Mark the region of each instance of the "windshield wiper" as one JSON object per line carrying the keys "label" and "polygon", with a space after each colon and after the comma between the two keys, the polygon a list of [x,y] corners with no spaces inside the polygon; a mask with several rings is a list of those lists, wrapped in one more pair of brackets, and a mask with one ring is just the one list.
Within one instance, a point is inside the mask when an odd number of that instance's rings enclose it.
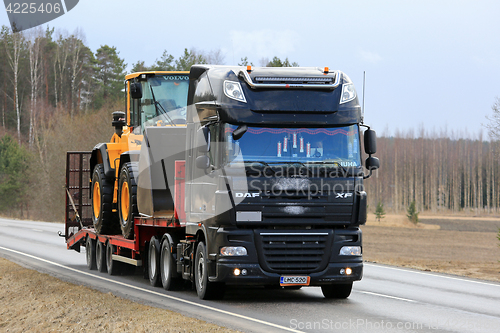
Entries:
{"label": "windshield wiper", "polygon": [[276,173],[274,169],[272,169],[272,168],[267,162],[261,161],[248,161],[246,160],[242,162],[247,163],[258,163],[263,165],[267,168],[263,170],[266,170],[268,169],[271,170],[272,174],[275,175]]}
{"label": "windshield wiper", "polygon": [[307,170],[307,176],[309,176],[314,177],[314,173],[311,173],[311,171],[307,165],[302,162],[296,161],[285,161],[281,162],[282,161],[278,162],[270,162],[268,163],[277,164],[288,164],[292,165],[297,164],[303,167]]}
{"label": "windshield wiper", "polygon": [[164,115],[171,125],[176,126],[176,125],[172,120],[170,116],[169,116],[167,112],[160,103],[156,101],[156,100],[152,86],[150,84],[151,95],[152,93],[153,100],[155,107],[157,116],[160,116],[159,109],[158,111],[158,106],[161,108],[162,112],[163,116]]}

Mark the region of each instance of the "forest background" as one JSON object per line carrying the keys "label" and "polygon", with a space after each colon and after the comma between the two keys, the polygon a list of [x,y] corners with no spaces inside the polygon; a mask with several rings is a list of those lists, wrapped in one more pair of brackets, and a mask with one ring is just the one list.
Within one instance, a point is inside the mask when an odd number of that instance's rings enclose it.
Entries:
{"label": "forest background", "polygon": [[[126,65],[114,46],[103,45],[94,52],[87,46],[83,32],[78,30],[71,34],[40,27],[14,34],[8,27],[2,26],[0,34],[0,156],[0,215],[49,221],[63,221],[65,196],[65,160],[67,151],[89,151],[96,143],[109,141],[112,134],[111,112],[124,109],[123,85]],[[395,213],[404,213],[412,202],[416,203],[417,210],[437,213],[496,214],[500,209],[500,100],[496,99],[492,107],[492,117],[485,119],[489,140],[483,140],[483,133],[471,133],[446,129],[430,131],[422,127],[404,132],[396,130],[391,137],[378,137],[378,150],[381,166],[366,183],[369,200],[369,210],[373,212],[378,204],[383,204],[386,210]],[[221,51],[202,51],[186,48],[183,54],[176,58],[165,50],[152,66],[140,61],[133,65],[131,72],[146,70],[188,70],[195,63],[225,64]],[[258,60],[260,66],[299,66],[295,63],[275,57]],[[238,65],[253,64],[243,57]]]}

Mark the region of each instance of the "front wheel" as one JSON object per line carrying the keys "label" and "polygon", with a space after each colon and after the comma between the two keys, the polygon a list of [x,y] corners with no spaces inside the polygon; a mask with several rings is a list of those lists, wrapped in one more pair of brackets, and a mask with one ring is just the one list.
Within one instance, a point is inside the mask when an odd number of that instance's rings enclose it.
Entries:
{"label": "front wheel", "polygon": [[119,178],[118,199],[118,212],[121,230],[124,237],[129,239],[133,238],[134,232],[134,217],[138,215],[137,202],[137,186],[135,176],[138,172],[137,163],[128,162],[124,164],[121,170]]}
{"label": "front wheel", "polygon": [[221,283],[216,283],[208,281],[208,258],[205,244],[201,241],[198,245],[196,250],[194,271],[195,275],[195,282],[197,293],[200,299],[208,300],[209,299],[222,299],[224,295],[225,285]]}
{"label": "front wheel", "polygon": [[344,299],[349,297],[352,289],[352,282],[344,284],[339,284],[327,285],[321,286],[322,292],[325,298],[332,299]]}
{"label": "front wheel", "polygon": [[112,212],[114,186],[114,182],[106,178],[104,172],[104,168],[102,164],[97,164],[94,169],[92,179],[92,216],[94,228],[97,234],[114,234],[117,228],[116,215]]}

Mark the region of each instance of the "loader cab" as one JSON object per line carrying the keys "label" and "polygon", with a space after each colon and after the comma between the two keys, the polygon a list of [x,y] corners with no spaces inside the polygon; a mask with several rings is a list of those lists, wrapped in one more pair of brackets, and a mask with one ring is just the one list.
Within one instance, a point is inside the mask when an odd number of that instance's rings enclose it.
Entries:
{"label": "loader cab", "polygon": [[134,132],[138,131],[141,132],[145,127],[158,126],[183,126],[186,122],[186,116],[187,98],[189,82],[189,72],[142,72],[130,74],[126,78],[127,100],[127,124]]}

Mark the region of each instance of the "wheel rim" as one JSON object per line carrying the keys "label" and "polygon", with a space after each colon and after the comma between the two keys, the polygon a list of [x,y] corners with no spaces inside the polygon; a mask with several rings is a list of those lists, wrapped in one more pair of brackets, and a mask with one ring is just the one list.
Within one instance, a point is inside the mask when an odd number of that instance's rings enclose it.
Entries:
{"label": "wheel rim", "polygon": [[121,210],[122,218],[123,222],[128,220],[129,212],[129,187],[127,182],[122,183],[121,196]]}
{"label": "wheel rim", "polygon": [[154,245],[151,249],[150,258],[150,267],[151,275],[152,277],[156,276],[156,248]]}
{"label": "wheel rim", "polygon": [[87,239],[86,244],[86,256],[87,264],[90,265],[91,261],[91,241],[88,240],[90,239]]}
{"label": "wheel rim", "polygon": [[203,253],[200,252],[198,258],[198,264],[197,268],[198,276],[198,284],[201,290],[203,289],[204,271],[204,257]]}
{"label": "wheel rim", "polygon": [[94,183],[93,194],[93,210],[95,218],[99,218],[100,214],[101,206],[101,195],[100,186],[98,182],[96,182]]}
{"label": "wheel rim", "polygon": [[96,263],[99,269],[102,267],[101,257],[102,255],[101,251],[102,249],[101,244],[99,241],[96,246]]}
{"label": "wheel rim", "polygon": [[170,275],[170,262],[169,258],[170,252],[169,252],[167,247],[165,245],[163,252],[163,259],[162,263],[163,268],[162,273],[164,281],[168,281],[168,279]]}

